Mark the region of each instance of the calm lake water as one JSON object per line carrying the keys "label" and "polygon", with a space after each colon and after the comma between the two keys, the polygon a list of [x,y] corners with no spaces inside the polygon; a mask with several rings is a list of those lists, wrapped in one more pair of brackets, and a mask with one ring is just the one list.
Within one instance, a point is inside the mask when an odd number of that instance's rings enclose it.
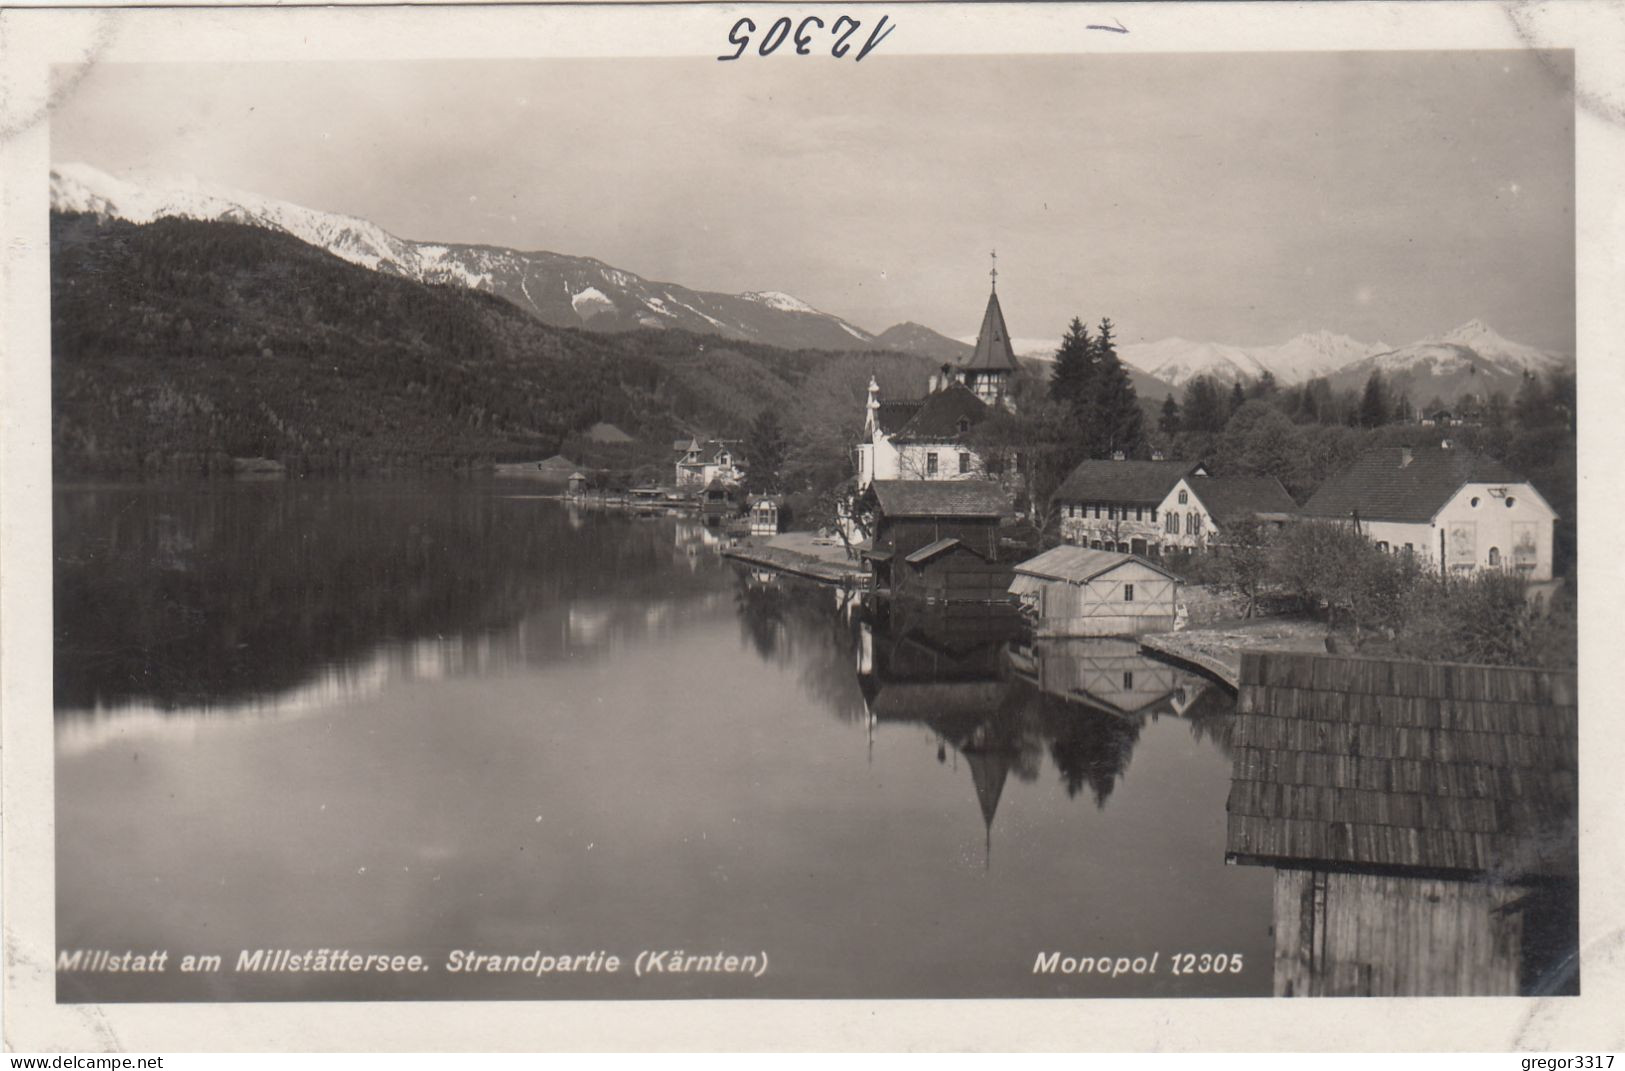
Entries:
{"label": "calm lake water", "polygon": [[[1268,995],[1271,987],[1271,872],[1223,865],[1231,696],[1206,680],[1147,659],[1121,640],[1033,644],[1000,623],[895,618],[876,622],[834,589],[789,583],[722,560],[715,536],[692,521],[577,510],[513,484],[407,481],[67,487],[56,492],[57,894],[59,950],[170,951],[162,974],[59,971],[60,1000],[141,1000]],[[258,948],[422,955],[428,970],[414,973],[236,972],[239,952]],[[458,949],[482,954],[619,955],[619,973],[450,973],[445,964]],[[764,975],[631,972],[643,951],[766,956]],[[1155,974],[1034,974],[1035,958],[1052,951],[1071,957],[1159,957]],[[1240,954],[1240,973],[1174,976],[1169,961],[1178,952]],[[220,972],[181,973],[185,954],[221,956]]]}

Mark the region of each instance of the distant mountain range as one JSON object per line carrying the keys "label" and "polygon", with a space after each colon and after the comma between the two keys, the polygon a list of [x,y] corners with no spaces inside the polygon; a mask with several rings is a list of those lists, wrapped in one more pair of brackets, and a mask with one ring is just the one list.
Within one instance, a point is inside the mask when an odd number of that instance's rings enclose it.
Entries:
{"label": "distant mountain range", "polygon": [[[144,223],[166,217],[243,223],[285,233],[357,265],[421,282],[458,285],[495,294],[551,325],[612,332],[642,327],[673,328],[785,348],[848,351],[886,350],[951,362],[971,352],[971,345],[914,322],[899,323],[876,335],[780,291],[718,294],[645,279],[592,258],[559,253],[401,239],[364,219],[314,210],[249,193],[206,186],[191,180],[128,182],[84,164],[62,164],[51,172],[52,208]],[[1156,400],[1202,374],[1227,384],[1253,380],[1268,372],[1284,387],[1324,375],[1336,389],[1359,388],[1376,369],[1419,405],[1436,396],[1451,401],[1463,393],[1514,392],[1524,376],[1573,366],[1572,357],[1509,341],[1476,319],[1443,335],[1396,348],[1326,331],[1305,334],[1276,345],[1244,346],[1171,338],[1155,342],[1122,344],[1118,349],[1142,397]],[[1043,360],[1054,357],[1041,341],[1020,340],[1017,349],[1025,358]]]}
{"label": "distant mountain range", "polygon": [[645,279],[592,258],[548,252],[401,239],[365,219],[314,210],[254,194],[208,186],[189,180],[160,180],[139,184],[119,179],[84,164],[62,164],[51,172],[51,204],[57,211],[87,212],[143,224],[164,217],[244,223],[286,233],[354,264],[428,283],[456,284],[496,294],[552,325],[614,331],[642,327],[671,327],[792,349],[867,350],[879,348],[875,336],[836,316],[819,311],[788,294],[770,291],[723,295]]}
{"label": "distant mountain range", "polygon": [[1162,381],[1181,387],[1200,374],[1226,384],[1257,379],[1268,371],[1283,387],[1325,376],[1334,390],[1361,389],[1373,371],[1380,372],[1393,390],[1407,393],[1414,404],[1421,405],[1436,396],[1449,402],[1468,392],[1484,397],[1498,390],[1514,394],[1526,374],[1540,374],[1572,367],[1572,358],[1505,339],[1476,318],[1441,336],[1396,348],[1382,342],[1366,343],[1327,331],[1305,334],[1278,345],[1246,347],[1174,339],[1119,347],[1123,361]]}

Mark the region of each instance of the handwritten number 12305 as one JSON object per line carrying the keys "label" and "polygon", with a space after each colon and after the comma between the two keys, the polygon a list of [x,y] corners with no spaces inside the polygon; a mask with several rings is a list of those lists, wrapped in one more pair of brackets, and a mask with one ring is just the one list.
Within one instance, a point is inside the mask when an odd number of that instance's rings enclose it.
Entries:
{"label": "handwritten number 12305", "polygon": [[[816,16],[807,16],[798,23],[788,17],[782,17],[773,22],[757,44],[757,54],[764,57],[772,54],[788,41],[797,55],[810,55],[814,28],[819,31],[826,29],[824,20]],[[846,57],[852,47],[851,38],[862,28],[862,23],[848,15],[841,15],[827,29],[834,39],[829,53],[838,60]],[[720,61],[737,60],[746,52],[758,27],[749,17],[741,17],[728,33],[728,43],[738,46],[734,54],[715,57]],[[889,17],[883,14],[855,55],[854,62],[860,61],[895,29],[895,24],[889,24]]]}

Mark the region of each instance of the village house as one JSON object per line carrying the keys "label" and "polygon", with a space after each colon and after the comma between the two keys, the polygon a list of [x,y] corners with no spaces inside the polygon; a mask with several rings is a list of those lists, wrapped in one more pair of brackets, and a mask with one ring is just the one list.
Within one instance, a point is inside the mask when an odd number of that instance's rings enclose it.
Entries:
{"label": "village house", "polygon": [[982,457],[969,440],[971,432],[990,412],[988,405],[963,384],[953,381],[942,387],[934,375],[931,393],[918,402],[880,402],[878,384],[871,378],[863,442],[857,448],[859,490],[876,480],[958,480],[986,478]]}
{"label": "village house", "polygon": [[1481,570],[1508,570],[1535,582],[1551,580],[1555,512],[1528,481],[1495,460],[1450,446],[1447,442],[1435,447],[1379,447],[1365,452],[1323,484],[1301,510],[1305,518],[1344,521],[1356,525],[1379,549],[1398,554],[1412,554],[1443,572],[1466,574]]}
{"label": "village house", "polygon": [[740,456],[737,442],[725,440],[699,440],[696,436],[686,440],[678,440],[673,443],[675,476],[674,481],[678,488],[706,488],[714,482],[739,483],[744,480],[745,466]]}
{"label": "village house", "polygon": [[1179,579],[1154,563],[1129,554],[1062,544],[1015,566],[1010,592],[1020,599],[1024,610],[1034,616],[1036,636],[1117,637],[1172,630],[1176,625]]}
{"label": "village house", "polygon": [[989,416],[994,405],[1009,405],[1010,379],[1019,370],[995,290],[991,295],[974,350],[961,364],[946,364],[930,378],[924,399],[881,401],[879,385],[872,377],[868,389],[863,437],[857,448],[858,484],[860,491],[875,480],[960,480],[986,477],[982,455],[969,443],[972,430]]}
{"label": "village house", "polygon": [[700,490],[698,495],[701,517],[705,523],[720,523],[736,515],[741,512],[742,490],[737,482],[726,481],[720,479],[714,479]]}
{"label": "village house", "polygon": [[1063,540],[1077,546],[1153,557],[1167,552],[1211,549],[1224,543],[1226,527],[1247,519],[1278,526],[1295,517],[1297,507],[1278,480],[1268,477],[1213,477],[1202,462],[1136,460],[1083,460],[1054,494]]}
{"label": "village house", "polygon": [[872,517],[873,542],[864,555],[871,568],[871,589],[884,596],[919,599],[935,603],[1009,601],[1007,591],[1014,565],[1026,552],[1009,546],[1001,536],[1001,527],[1013,514],[1008,495],[998,484],[983,480],[944,481],[876,480],[867,489],[862,506]]}

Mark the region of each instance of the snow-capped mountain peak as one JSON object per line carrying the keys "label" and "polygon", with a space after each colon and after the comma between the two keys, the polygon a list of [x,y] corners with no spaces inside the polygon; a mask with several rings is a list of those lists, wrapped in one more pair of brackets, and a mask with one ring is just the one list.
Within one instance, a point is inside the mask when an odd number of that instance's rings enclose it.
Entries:
{"label": "snow-capped mountain peak", "polygon": [[423,282],[460,285],[495,293],[550,324],[616,331],[641,327],[675,328],[792,348],[859,349],[874,345],[873,335],[781,291],[764,291],[735,295],[692,290],[678,285],[651,281],[593,258],[536,251],[402,239],[365,219],[312,209],[252,193],[212,186],[193,179],[116,177],[84,163],[56,165],[51,174],[52,207],[58,211],[91,213],[146,224],[167,217],[239,223],[282,232],[358,265]]}
{"label": "snow-capped mountain peak", "polygon": [[1510,341],[1499,334],[1481,320],[1474,318],[1433,341],[1467,347],[1491,362],[1519,372],[1541,372],[1558,366],[1565,360],[1562,356],[1530,346]]}
{"label": "snow-capped mountain peak", "polygon": [[790,294],[777,291],[743,292],[740,297],[763,304],[781,311],[808,313],[817,313],[818,310]]}

